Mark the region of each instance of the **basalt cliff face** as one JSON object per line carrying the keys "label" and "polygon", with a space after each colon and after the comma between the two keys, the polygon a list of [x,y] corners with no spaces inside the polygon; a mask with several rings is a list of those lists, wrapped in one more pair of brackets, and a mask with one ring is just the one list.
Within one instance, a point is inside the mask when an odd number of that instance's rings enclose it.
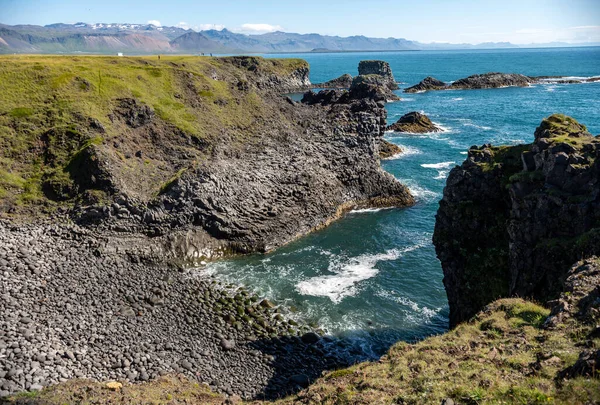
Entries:
{"label": "basalt cliff face", "polygon": [[584,126],[564,115],[554,115],[542,121],[535,133],[535,140],[532,144],[507,147],[484,146],[471,148],[466,162],[451,171],[438,212],[433,240],[444,271],[444,279],[450,306],[450,324],[454,326],[476,314],[484,306],[497,298],[515,296],[532,298],[540,302],[545,302],[558,296],[562,289],[570,264],[580,259],[600,253],[600,139],[589,134]]}
{"label": "basalt cliff face", "polygon": [[[146,242],[106,247],[110,249],[140,250],[132,253],[198,261],[233,253],[267,251],[324,225],[354,207],[406,206],[415,202],[407,189],[379,166],[387,113],[375,93],[365,92],[324,104],[295,103],[281,94],[310,86],[307,63],[299,60],[268,60],[252,57],[208,58],[64,58],[66,63],[47,64],[41,57],[2,61],[5,74],[6,112],[1,118],[3,154],[1,212],[9,216],[46,206],[51,211],[64,208],[77,223],[126,238],[142,236]],[[39,80],[58,83],[45,94],[21,94],[10,78],[18,72],[23,85]]]}

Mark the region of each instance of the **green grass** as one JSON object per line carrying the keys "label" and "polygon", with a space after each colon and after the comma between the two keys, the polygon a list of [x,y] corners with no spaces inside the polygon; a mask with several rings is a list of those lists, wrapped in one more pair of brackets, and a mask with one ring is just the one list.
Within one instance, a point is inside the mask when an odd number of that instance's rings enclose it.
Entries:
{"label": "green grass", "polygon": [[[107,150],[122,162],[124,167],[115,169],[131,172],[142,170],[131,161],[126,163],[120,150],[109,150],[113,139],[125,136],[139,136],[125,130],[122,123],[112,120],[121,98],[135,98],[138,102],[151,107],[163,126],[169,127],[205,144],[216,143],[225,131],[235,142],[242,144],[252,137],[255,123],[268,116],[277,120],[280,113],[267,106],[250,79],[258,72],[265,74],[289,75],[297,69],[308,67],[306,62],[296,59],[281,60],[257,58],[236,59],[181,56],[163,56],[160,61],[154,57],[64,56],[12,56],[0,56],[0,171],[0,198],[11,205],[19,205],[44,202],[43,182],[69,185],[62,172],[69,173],[68,166],[84,150],[91,147]],[[144,175],[155,177],[157,186],[176,173],[160,173],[153,160],[143,159]],[[101,134],[90,128],[87,120],[93,118],[106,129]],[[251,85],[242,92],[236,85],[242,80]],[[135,139],[128,139],[131,144],[140,143]]]}
{"label": "green grass", "polygon": [[[347,403],[345,398],[352,397],[352,403],[369,404],[439,404],[445,398],[452,398],[456,403],[465,404],[581,404],[600,400],[600,380],[576,379],[558,385],[554,378],[556,373],[576,360],[580,349],[579,345],[585,338],[585,333],[581,333],[582,338],[574,339],[567,331],[579,330],[583,326],[573,323],[561,331],[547,331],[540,328],[550,311],[534,303],[518,299],[503,299],[495,302],[471,321],[463,324],[443,335],[429,338],[415,344],[397,343],[380,362],[364,363],[346,369],[330,372],[304,392],[277,402],[281,404],[296,403],[318,395],[319,401],[310,403],[334,404]],[[536,362],[540,353],[549,353],[560,358],[560,362]]]}

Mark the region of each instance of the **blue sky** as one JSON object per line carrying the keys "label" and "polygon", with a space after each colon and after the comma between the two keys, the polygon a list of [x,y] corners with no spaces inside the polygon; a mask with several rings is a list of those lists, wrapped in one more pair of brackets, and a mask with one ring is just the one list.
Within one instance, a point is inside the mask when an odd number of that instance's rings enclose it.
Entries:
{"label": "blue sky", "polygon": [[0,0],[0,22],[6,24],[35,24],[42,25],[58,22],[106,22],[146,23],[150,21],[164,25],[178,25],[195,29],[224,28],[245,33],[262,33],[277,30],[302,33],[315,33],[344,36],[357,35],[404,38],[425,42],[473,43],[507,41],[520,44],[562,41],[573,43],[600,42],[600,0],[510,0],[498,1],[476,0],[413,0],[409,1],[399,0],[303,0],[295,1],[173,0],[164,1],[136,0]]}

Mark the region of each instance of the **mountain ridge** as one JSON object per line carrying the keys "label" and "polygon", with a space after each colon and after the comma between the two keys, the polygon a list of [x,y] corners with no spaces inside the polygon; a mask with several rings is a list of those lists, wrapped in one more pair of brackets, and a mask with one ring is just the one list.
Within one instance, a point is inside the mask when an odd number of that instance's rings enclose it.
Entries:
{"label": "mountain ridge", "polygon": [[15,25],[0,24],[0,53],[89,53],[112,54],[116,52],[125,52],[131,54],[169,53],[174,54],[197,53],[272,53],[331,52],[431,50],[488,49],[506,49],[532,47],[578,46],[573,44],[562,43],[532,44],[521,46],[506,42],[486,42],[478,44],[423,43],[402,38],[378,38],[356,35],[347,37],[324,35],[313,33],[303,34],[278,31],[268,33],[247,35],[226,29],[197,31],[170,26],[158,26],[151,24],[113,23],[97,23],[91,24],[79,22],[73,24],[55,23],[43,26],[23,24]]}

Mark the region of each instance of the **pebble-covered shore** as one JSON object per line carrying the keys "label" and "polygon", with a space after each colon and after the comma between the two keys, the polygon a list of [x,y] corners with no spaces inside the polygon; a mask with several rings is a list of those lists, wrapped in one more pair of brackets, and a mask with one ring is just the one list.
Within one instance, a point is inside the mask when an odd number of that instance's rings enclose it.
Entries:
{"label": "pebble-covered shore", "polygon": [[0,221],[0,375],[0,396],[38,388],[73,378],[89,378],[101,381],[115,380],[146,381],[165,374],[180,373],[207,384],[216,391],[246,398],[277,397],[318,377],[322,371],[341,365],[343,361],[327,350],[332,342],[289,319],[272,303],[260,299],[241,288],[223,285],[194,271],[163,264],[144,263],[140,258],[104,253],[100,242],[87,230],[70,225],[18,225]]}

